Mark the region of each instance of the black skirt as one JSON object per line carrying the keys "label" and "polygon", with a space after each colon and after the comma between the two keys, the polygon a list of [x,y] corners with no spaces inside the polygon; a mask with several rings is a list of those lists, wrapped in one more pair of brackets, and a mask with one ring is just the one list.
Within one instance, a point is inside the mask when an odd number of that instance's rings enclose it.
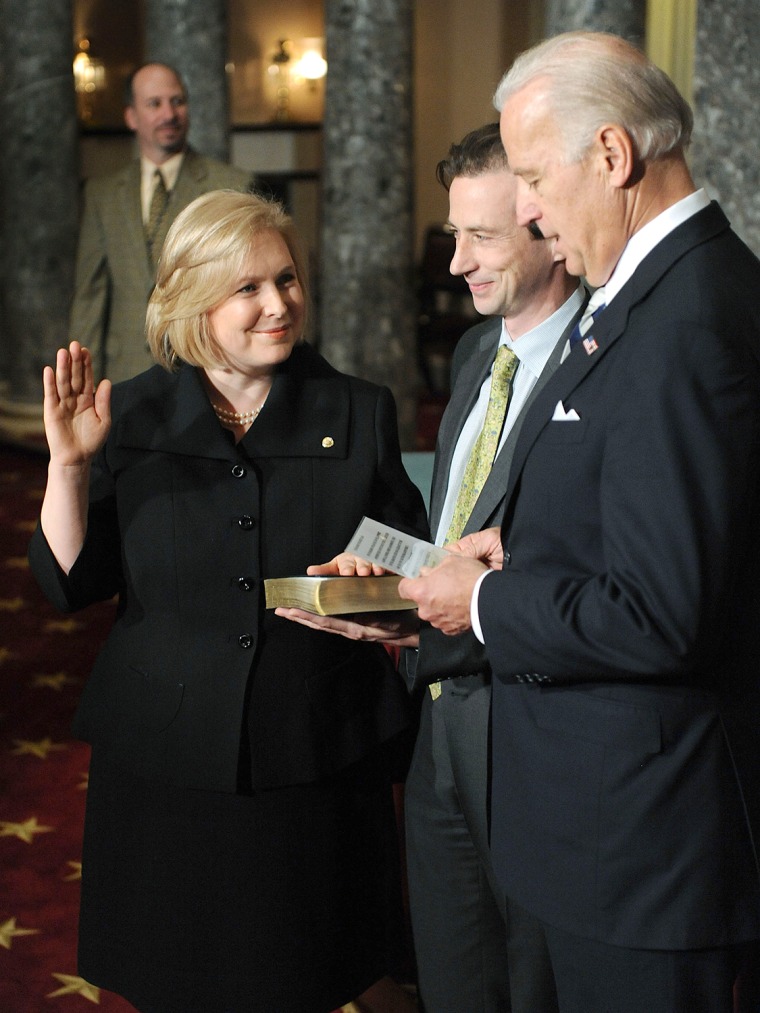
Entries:
{"label": "black skirt", "polygon": [[143,1013],[326,1013],[352,1000],[371,984],[397,967],[402,930],[398,843],[391,787],[381,758],[367,760],[318,783],[234,795],[191,790],[148,782],[108,763],[95,751],[92,756],[85,825],[78,971],[87,981],[122,995]]}

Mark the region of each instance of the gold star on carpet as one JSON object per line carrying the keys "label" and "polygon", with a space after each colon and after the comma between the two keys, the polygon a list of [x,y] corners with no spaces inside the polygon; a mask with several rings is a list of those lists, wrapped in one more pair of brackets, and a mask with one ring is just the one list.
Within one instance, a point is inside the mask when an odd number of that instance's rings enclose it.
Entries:
{"label": "gold star on carpet", "polygon": [[22,841],[31,844],[36,834],[52,832],[55,828],[38,824],[36,817],[32,817],[25,821],[18,823],[0,820],[0,837],[16,837]]}
{"label": "gold star on carpet", "polygon": [[89,772],[87,771],[82,773],[82,779],[79,785],[77,786],[78,790],[87,790],[89,786]]}
{"label": "gold star on carpet", "polygon": [[26,556],[19,556],[17,557],[7,557],[4,564],[11,569],[28,569],[28,561]]}
{"label": "gold star on carpet", "polygon": [[0,924],[0,946],[8,950],[12,949],[12,941],[14,937],[38,934],[40,930],[18,928],[16,922],[16,918],[12,917],[5,922]]}
{"label": "gold star on carpet", "polygon": [[54,632],[69,633],[77,631],[83,628],[83,624],[73,619],[62,619],[60,620],[51,620],[46,623],[43,629],[47,633]]}
{"label": "gold star on carpet", "polygon": [[79,995],[95,1004],[99,1004],[100,996],[100,989],[92,985],[79,976],[57,973],[53,973],[53,977],[63,984],[61,988],[47,994],[46,998],[54,998],[69,995]]}
{"label": "gold star on carpet", "polygon": [[76,861],[68,860],[67,865],[72,868],[72,871],[69,875],[61,877],[67,882],[81,880],[82,872],[82,865],[81,861]]}
{"label": "gold star on carpet", "polygon": [[14,525],[15,529],[27,533],[33,533],[37,526],[37,520],[21,520]]}
{"label": "gold star on carpet", "polygon": [[0,599],[0,612],[5,612],[14,613],[20,611],[25,605],[24,599],[20,597],[16,597],[11,599]]}
{"label": "gold star on carpet", "polygon": [[55,751],[59,751],[67,749],[66,745],[58,743],[53,743],[49,736],[37,741],[13,739],[17,747],[11,750],[12,755],[28,755],[35,756],[41,759],[47,759],[50,752]]}
{"label": "gold star on carpet", "polygon": [[0,647],[0,664],[2,664],[6,661],[13,660],[19,656],[17,654],[4,647]]}
{"label": "gold star on carpet", "polygon": [[72,685],[77,684],[78,680],[69,677],[65,671],[61,671],[53,674],[38,674],[33,677],[32,684],[33,688],[49,688],[59,692],[67,685]]}

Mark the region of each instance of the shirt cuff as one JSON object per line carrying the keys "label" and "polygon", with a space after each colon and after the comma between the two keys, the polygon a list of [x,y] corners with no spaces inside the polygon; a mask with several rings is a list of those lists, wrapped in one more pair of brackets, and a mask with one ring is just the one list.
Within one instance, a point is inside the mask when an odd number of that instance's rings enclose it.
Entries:
{"label": "shirt cuff", "polygon": [[481,644],[485,645],[485,641],[480,622],[478,610],[478,599],[480,587],[484,579],[494,571],[488,570],[480,576],[473,589],[470,606],[470,616],[472,629],[476,637]]}

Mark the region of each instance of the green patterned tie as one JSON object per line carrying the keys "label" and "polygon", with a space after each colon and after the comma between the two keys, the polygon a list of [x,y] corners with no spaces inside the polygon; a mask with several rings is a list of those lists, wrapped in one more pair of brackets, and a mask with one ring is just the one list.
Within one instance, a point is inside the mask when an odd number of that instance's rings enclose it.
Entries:
{"label": "green patterned tie", "polygon": [[494,363],[488,404],[483,427],[473,447],[465,469],[445,543],[449,543],[459,539],[491,469],[497,451],[511,390],[511,382],[520,360],[511,349],[502,343],[497,352]]}
{"label": "green patterned tie", "polygon": [[154,250],[154,243],[167,209],[169,196],[162,173],[156,168],[155,173],[156,180],[149,211],[149,215],[145,230],[148,247],[153,263],[157,263],[159,250]]}

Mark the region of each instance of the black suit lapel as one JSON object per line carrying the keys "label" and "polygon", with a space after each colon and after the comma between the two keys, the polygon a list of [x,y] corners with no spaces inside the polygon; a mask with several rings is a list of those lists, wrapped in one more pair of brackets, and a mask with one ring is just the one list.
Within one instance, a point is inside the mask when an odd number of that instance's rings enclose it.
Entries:
{"label": "black suit lapel", "polygon": [[511,498],[531,447],[544,427],[550,423],[558,402],[567,400],[578,385],[602,360],[609,350],[625,333],[631,309],[649,294],[674,264],[696,246],[713,238],[731,226],[718,205],[713,203],[676,228],[648,254],[608,307],[597,319],[587,336],[593,337],[596,347],[587,353],[582,344],[577,346],[535,399],[531,409],[524,421],[513,457],[507,494],[507,502]]}
{"label": "black suit lapel", "polygon": [[[349,451],[351,404],[348,379],[328,365],[309,345],[296,346],[290,357],[278,370],[264,408],[241,444],[253,457],[283,456],[344,459]],[[171,376],[158,368],[123,386],[124,401],[118,424],[119,445],[198,457],[229,459],[232,448],[228,434],[219,424],[200,378],[200,371],[183,365],[177,374]]]}
{"label": "black suit lapel", "polygon": [[542,372],[514,422],[497,457],[487,480],[465,526],[463,534],[480,530],[487,524],[493,524],[494,512],[504,502],[516,446],[523,423],[532,404],[558,368],[565,345],[574,326],[582,313],[583,306],[560,335]]}

